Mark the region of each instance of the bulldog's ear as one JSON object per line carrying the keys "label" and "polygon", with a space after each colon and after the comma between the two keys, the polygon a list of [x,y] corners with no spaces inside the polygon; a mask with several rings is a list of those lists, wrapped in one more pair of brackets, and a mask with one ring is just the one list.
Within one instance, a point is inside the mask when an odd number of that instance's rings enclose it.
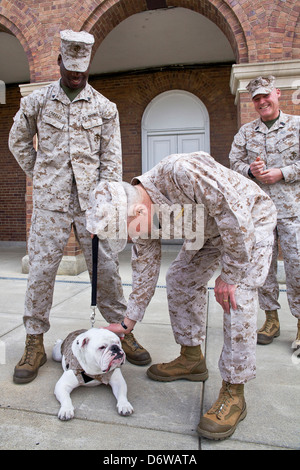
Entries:
{"label": "bulldog's ear", "polygon": [[86,346],[88,344],[89,340],[89,338],[84,338],[82,342],[82,347]]}

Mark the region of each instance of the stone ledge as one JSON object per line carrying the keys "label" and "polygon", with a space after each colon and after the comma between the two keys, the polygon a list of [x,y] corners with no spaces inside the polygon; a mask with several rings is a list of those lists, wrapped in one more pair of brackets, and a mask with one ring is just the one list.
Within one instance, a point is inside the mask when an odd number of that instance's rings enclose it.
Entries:
{"label": "stone ledge", "polygon": [[[76,256],[63,256],[62,260],[59,266],[57,274],[60,275],[66,275],[75,276],[87,270],[86,263],[83,254]],[[22,274],[28,274],[29,270],[29,256],[27,255],[22,258]]]}
{"label": "stone ledge", "polygon": [[284,262],[282,261],[278,261],[277,264],[277,279],[279,284],[285,284],[286,282],[286,276],[284,266]]}
{"label": "stone ledge", "polygon": [[300,88],[300,60],[288,60],[286,61],[281,61],[261,63],[241,64],[234,64],[231,71],[230,84],[231,93],[236,96],[235,104],[236,104],[240,93],[248,92],[247,91],[246,87],[249,81],[259,76],[266,75],[264,76],[273,75],[276,77],[276,86],[282,90],[286,89],[293,90]]}
{"label": "stone ledge", "polygon": [[48,85],[53,82],[39,82],[35,83],[19,84],[20,92],[22,97],[28,96],[30,94],[34,91]]}

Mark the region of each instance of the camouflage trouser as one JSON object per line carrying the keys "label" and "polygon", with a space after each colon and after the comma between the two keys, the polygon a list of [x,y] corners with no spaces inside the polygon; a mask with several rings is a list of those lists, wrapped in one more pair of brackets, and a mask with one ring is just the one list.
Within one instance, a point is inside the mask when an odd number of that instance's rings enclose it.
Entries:
{"label": "camouflage trouser", "polygon": [[[24,322],[27,334],[34,334],[45,333],[50,327],[49,316],[52,303],[55,278],[63,254],[64,248],[68,241],[72,226],[85,257],[90,276],[92,272],[92,246],[91,235],[85,228],[85,212],[81,211],[78,200],[76,186],[73,184],[71,203],[67,213],[38,209],[34,209],[32,219],[30,234],[28,242],[29,268],[28,282],[25,303]],[[112,254],[106,242],[100,241],[99,246],[97,300],[97,306],[108,323],[119,322],[124,318],[126,310],[126,302],[123,296],[123,290],[119,272],[118,257]]]}
{"label": "camouflage trouser", "polygon": [[287,296],[291,312],[296,318],[300,318],[300,218],[295,218],[279,219],[277,222],[273,252],[273,257],[268,276],[264,285],[259,290],[259,300],[260,308],[264,310],[276,310],[281,308],[278,302],[279,294],[279,287],[276,275],[277,271],[278,243],[279,239],[284,261],[284,265],[286,277]]}
{"label": "camouflage trouser", "polygon": [[[249,268],[236,288],[235,295],[237,306],[237,310],[230,309],[230,314],[224,313],[224,343],[219,362],[220,372],[223,380],[233,383],[245,383],[256,376],[256,368],[257,310],[258,312],[257,288],[263,284],[268,272],[272,254],[273,236],[266,245],[256,245],[253,250]],[[175,339],[178,344],[192,346],[200,344],[204,341],[206,334],[207,298],[207,284],[220,264],[220,260],[222,248],[220,237],[207,242],[199,252],[193,257],[191,261],[187,261],[185,252],[181,250],[167,273],[167,289],[170,317]]]}

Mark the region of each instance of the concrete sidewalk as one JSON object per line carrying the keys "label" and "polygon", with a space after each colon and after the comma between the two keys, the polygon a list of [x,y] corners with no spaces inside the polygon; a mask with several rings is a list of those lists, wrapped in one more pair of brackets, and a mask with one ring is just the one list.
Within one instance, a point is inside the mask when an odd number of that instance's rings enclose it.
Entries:
{"label": "concrete sidewalk", "polygon": [[[291,344],[296,334],[296,321],[290,313],[286,299],[285,286],[281,285],[280,303],[281,336],[268,346],[257,346],[257,378],[245,386],[248,415],[240,424],[232,437],[223,441],[211,441],[199,438],[196,429],[202,412],[206,412],[217,397],[221,384],[218,368],[218,360],[223,343],[222,310],[215,301],[211,282],[209,293],[206,355],[209,377],[205,384],[180,381],[165,383],[154,382],[146,377],[147,366],[139,367],[126,363],[121,370],[128,384],[128,397],[135,410],[131,417],[121,417],[117,414],[115,400],[109,387],[79,388],[73,392],[72,399],[76,409],[74,419],[68,422],[61,422],[57,417],[59,406],[53,393],[54,387],[62,372],[61,365],[52,360],[52,347],[57,338],[63,338],[72,330],[90,327],[90,286],[87,272],[74,276],[57,276],[51,319],[51,330],[44,336],[48,361],[40,370],[36,380],[26,385],[14,385],[12,379],[13,369],[23,353],[25,334],[22,319],[27,276],[21,273],[21,260],[25,253],[24,247],[0,246],[0,419],[0,449],[33,449],[66,450],[70,449],[174,451],[225,450],[253,450],[300,449],[300,360],[292,355]],[[165,284],[165,272],[177,253],[173,250],[164,253],[161,273],[155,295],[146,313],[143,323],[136,325],[135,336],[151,354],[153,363],[174,359],[179,353],[179,346],[175,344],[169,320]],[[130,252],[126,251],[120,254],[120,269],[126,298],[130,294],[131,288]],[[99,312],[95,326],[105,325]],[[264,320],[264,313],[260,311],[258,323],[260,327]]]}

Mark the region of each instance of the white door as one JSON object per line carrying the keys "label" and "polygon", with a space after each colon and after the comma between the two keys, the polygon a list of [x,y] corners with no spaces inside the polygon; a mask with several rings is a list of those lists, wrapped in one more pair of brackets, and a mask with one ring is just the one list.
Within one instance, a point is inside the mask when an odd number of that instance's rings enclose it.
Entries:
{"label": "white door", "polygon": [[172,154],[177,153],[177,135],[147,135],[147,160],[146,165],[147,169],[154,167],[160,161],[165,157]]}
{"label": "white door", "polygon": [[203,131],[202,133],[194,134],[186,134],[178,135],[178,153],[190,153],[203,150],[205,149],[205,134]]}
{"label": "white door", "polygon": [[204,133],[192,134],[184,134],[166,135],[155,135],[147,134],[147,160],[144,162],[147,169],[151,169],[165,157],[172,154],[183,153],[189,153],[204,150],[205,146],[204,137]]}
{"label": "white door", "polygon": [[173,90],[157,96],[147,107],[144,113],[142,124],[142,171],[143,173],[149,170],[165,157],[175,153],[189,153],[202,150],[209,153],[210,152],[209,129],[209,117],[205,106],[195,95],[181,90]]}
{"label": "white door", "polygon": [[[205,106],[195,95],[181,90],[175,90],[163,93],[154,99],[147,107],[144,113],[142,121],[142,172],[144,173],[151,169],[165,157],[172,154],[181,153],[189,153],[202,150],[206,152],[210,153],[209,125],[209,117]],[[161,240],[165,244],[182,244],[181,240]]]}

